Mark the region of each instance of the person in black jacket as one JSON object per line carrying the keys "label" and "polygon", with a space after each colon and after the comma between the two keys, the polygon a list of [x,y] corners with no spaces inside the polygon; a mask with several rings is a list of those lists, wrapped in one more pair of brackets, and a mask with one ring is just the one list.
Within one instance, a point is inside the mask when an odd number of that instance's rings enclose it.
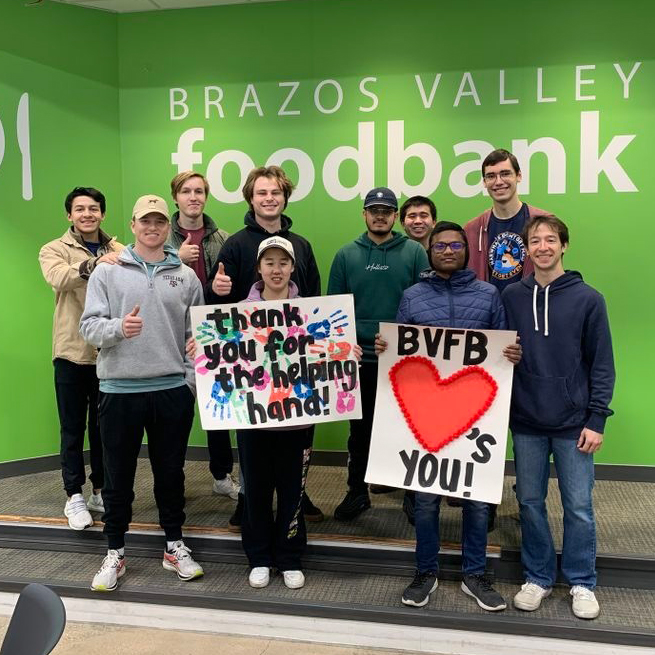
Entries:
{"label": "person in black jacket", "polygon": [[584,283],[578,271],[564,271],[562,259],[569,242],[568,228],[559,218],[552,216],[536,216],[524,228],[523,239],[534,267],[534,273],[505,289],[502,295],[509,327],[517,331],[524,349],[524,357],[515,370],[510,418],[513,441],[522,538],[521,551],[525,582],[514,598],[514,607],[533,612],[551,592],[556,579],[557,559],[546,511],[550,457],[552,453],[563,507],[564,536],[561,559],[561,572],[571,586],[572,612],[579,618],[594,619],[600,612],[594,592],[596,582],[596,532],[592,496],[594,481],[593,453],[601,447],[615,380],[611,338],[605,302],[601,294]]}
{"label": "person in black jacket", "polygon": [[[242,189],[244,197],[250,208],[244,219],[245,227],[228,238],[221,250],[215,265],[209,274],[205,297],[207,304],[242,302],[247,298],[252,285],[256,280],[256,266],[258,249],[261,242],[275,235],[285,238],[292,244],[295,255],[294,270],[291,277],[303,297],[319,296],[321,292],[320,275],[311,245],[305,238],[291,231],[292,219],[282,213],[286,208],[294,186],[282,168],[274,166],[254,168],[249,174]],[[303,499],[303,512],[307,521],[320,521],[324,518],[321,510],[314,506],[306,494]],[[243,511],[243,494],[239,494],[237,507],[228,524],[228,529],[236,532],[240,531]]]}

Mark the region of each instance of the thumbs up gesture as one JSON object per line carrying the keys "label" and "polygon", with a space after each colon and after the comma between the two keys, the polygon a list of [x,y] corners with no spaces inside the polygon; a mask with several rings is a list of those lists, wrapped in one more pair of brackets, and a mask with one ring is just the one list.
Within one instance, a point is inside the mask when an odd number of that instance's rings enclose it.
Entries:
{"label": "thumbs up gesture", "polygon": [[137,303],[131,312],[124,316],[122,323],[122,330],[125,337],[130,338],[137,336],[141,333],[143,325],[143,319],[138,315],[140,307]]}
{"label": "thumbs up gesture", "polygon": [[193,245],[191,242],[191,236],[189,232],[178,250],[178,254],[182,262],[188,265],[195,263],[199,257],[200,249],[198,245]]}
{"label": "thumbs up gesture", "polygon": [[232,285],[231,276],[226,275],[223,263],[219,261],[217,272],[212,282],[212,289],[215,294],[219,296],[227,296],[231,291]]}

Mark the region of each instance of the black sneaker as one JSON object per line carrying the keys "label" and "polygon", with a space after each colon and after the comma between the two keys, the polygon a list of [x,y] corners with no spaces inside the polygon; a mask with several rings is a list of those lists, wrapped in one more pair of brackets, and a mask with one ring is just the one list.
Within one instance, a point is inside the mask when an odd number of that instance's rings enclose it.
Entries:
{"label": "black sneaker", "polygon": [[430,594],[436,590],[438,586],[438,580],[435,572],[431,571],[420,573],[422,572],[416,571],[415,576],[412,582],[404,591],[401,600],[403,604],[412,606],[421,607],[427,604],[429,600]]}
{"label": "black sneaker", "polygon": [[410,525],[415,526],[415,491],[406,491],[404,496],[403,501],[402,509],[405,514]]}
{"label": "black sneaker", "polygon": [[371,503],[367,490],[349,490],[342,502],[336,508],[334,514],[334,518],[338,520],[345,521],[353,519],[363,512],[371,507]]}
{"label": "black sneaker", "polygon": [[240,533],[243,519],[245,496],[240,493],[238,495],[236,508],[233,514],[228,521],[228,531],[235,533]]}
{"label": "black sneaker", "polygon": [[304,492],[302,500],[302,509],[305,520],[309,522],[320,522],[324,520],[324,515],[322,511],[313,504],[306,492]]}
{"label": "black sneaker", "polygon": [[389,486],[378,484],[370,484],[369,489],[372,494],[385,494],[395,492],[397,488]]}
{"label": "black sneaker", "polygon": [[473,597],[481,608],[488,611],[499,611],[506,609],[506,603],[502,596],[494,589],[488,578],[483,575],[464,575],[461,590],[466,594]]}

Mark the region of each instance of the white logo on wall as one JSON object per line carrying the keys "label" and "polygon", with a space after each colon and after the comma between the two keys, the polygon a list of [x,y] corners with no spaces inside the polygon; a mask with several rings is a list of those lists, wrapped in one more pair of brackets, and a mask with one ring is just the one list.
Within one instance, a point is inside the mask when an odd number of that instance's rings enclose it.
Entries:
{"label": "white logo on wall", "polygon": [[[29,114],[29,97],[28,93],[23,93],[18,103],[16,117],[16,130],[17,144],[21,155],[22,163],[21,169],[22,173],[22,196],[24,200],[31,200],[33,196],[30,143]],[[0,119],[0,166],[4,158],[6,147],[6,141],[4,127]]]}

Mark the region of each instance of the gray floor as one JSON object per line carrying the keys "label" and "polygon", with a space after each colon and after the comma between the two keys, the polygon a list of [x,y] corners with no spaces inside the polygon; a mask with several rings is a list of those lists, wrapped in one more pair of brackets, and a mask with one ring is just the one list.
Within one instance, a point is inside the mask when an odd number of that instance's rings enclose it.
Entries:
{"label": "gray floor", "polygon": [[[655,487],[649,483],[598,481],[595,490],[595,501],[598,531],[598,553],[652,557],[655,553]],[[344,495],[346,474],[344,467],[313,466],[309,472],[308,487],[311,498],[326,514],[326,521],[308,525],[309,533],[317,536],[339,535],[365,539],[413,540],[414,532],[401,511],[402,492],[371,496],[373,508],[351,522],[341,523],[331,518],[332,512]],[[64,499],[59,470],[0,479],[0,515],[62,518]],[[234,507],[234,501],[211,494],[211,479],[206,462],[191,461],[186,464],[187,526],[225,527]],[[499,507],[497,527],[490,535],[489,544],[514,549],[519,545],[520,533],[517,519],[517,507],[512,490],[513,478],[506,477],[503,504]],[[157,513],[152,494],[152,478],[147,460],[140,460],[135,488],[134,522],[157,523]],[[548,506],[551,525],[556,545],[561,547],[562,517],[556,481],[550,480]],[[444,505],[442,525],[442,541],[458,543],[460,539],[460,511]]]}
{"label": "gray floor", "polygon": [[[438,613],[476,614],[490,617],[459,589],[459,583],[443,580],[425,608],[407,608],[400,603],[400,595],[410,580],[400,576],[352,574],[344,576],[336,572],[308,571],[306,587],[298,590],[287,590],[279,575],[274,576],[268,588],[255,590],[247,586],[247,567],[227,564],[204,563],[205,577],[191,582],[180,582],[175,574],[163,569],[158,559],[131,557],[126,555],[127,570],[118,591],[102,596],[117,600],[125,597],[120,590],[147,591],[165,595],[178,593],[194,596],[226,597],[300,603],[304,606],[319,605],[347,605],[355,609],[391,611],[397,614],[398,622],[402,622],[402,616],[417,613],[435,617],[435,626],[439,625]],[[527,613],[513,609],[510,602],[507,609],[496,616],[534,623],[633,631],[652,631],[655,641],[655,591],[614,588],[598,588],[597,594],[602,610],[600,617],[592,623],[575,618],[572,613],[567,588],[558,586],[537,612]],[[89,584],[101,561],[101,557],[89,554],[57,553],[0,548],[0,578],[42,579],[53,585]],[[499,583],[495,586],[509,601],[518,589],[515,585]]]}

